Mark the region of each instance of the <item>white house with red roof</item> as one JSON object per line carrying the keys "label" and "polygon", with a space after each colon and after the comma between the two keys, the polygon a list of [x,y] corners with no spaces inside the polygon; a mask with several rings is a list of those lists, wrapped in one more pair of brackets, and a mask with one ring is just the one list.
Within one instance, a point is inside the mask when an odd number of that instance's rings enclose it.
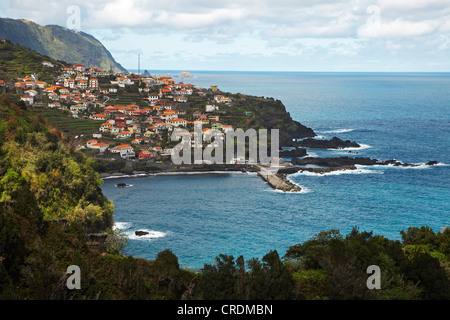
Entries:
{"label": "white house with red roof", "polygon": [[30,105],[34,103],[34,97],[30,95],[25,95],[21,97],[21,100],[25,102],[30,104]]}
{"label": "white house with red roof", "polygon": [[100,143],[92,144],[91,147],[92,149],[96,149],[100,151],[98,152],[104,152],[109,148],[109,144],[101,142]]}
{"label": "white house with red roof", "polygon": [[77,87],[83,90],[85,90],[88,86],[88,82],[85,80],[79,80],[77,83]]}
{"label": "white house with red roof", "polygon": [[95,114],[91,116],[91,119],[98,121],[105,121],[109,118],[106,115],[102,114]]}
{"label": "white house with red roof", "polygon": [[75,80],[73,79],[68,78],[70,79],[65,79],[64,82],[64,87],[69,88],[73,88],[71,89],[75,88]]}
{"label": "white house with red roof", "polygon": [[92,146],[93,145],[98,143],[98,140],[94,139],[91,139],[86,142],[86,147],[91,148]]}
{"label": "white house with red roof", "polygon": [[126,139],[131,137],[131,132],[127,131],[121,131],[123,132],[119,132],[117,135],[117,138],[122,139]]}
{"label": "white house with red roof", "polygon": [[179,95],[181,96],[176,96],[174,99],[174,101],[182,103],[186,103],[188,100],[189,99],[185,96]]}
{"label": "white house with red roof", "polygon": [[81,64],[75,64],[74,66],[73,64],[73,69],[80,72],[85,72],[86,70],[85,66]]}
{"label": "white house with red roof", "polygon": [[183,126],[185,127],[187,125],[187,121],[185,119],[181,119],[177,118],[179,119],[170,119],[166,120],[166,123],[176,127]]}
{"label": "white house with red roof", "polygon": [[94,78],[91,78],[89,81],[89,88],[98,88],[99,86],[99,84],[98,79]]}

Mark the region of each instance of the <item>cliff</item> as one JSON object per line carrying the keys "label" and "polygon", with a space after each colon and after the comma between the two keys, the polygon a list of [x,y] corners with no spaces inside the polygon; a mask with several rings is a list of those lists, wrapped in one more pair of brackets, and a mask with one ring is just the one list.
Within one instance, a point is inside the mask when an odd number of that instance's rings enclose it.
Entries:
{"label": "cliff", "polygon": [[127,72],[127,70],[114,60],[110,52],[96,39],[92,36],[83,32],[78,32],[54,25],[48,26],[42,26],[27,20],[17,20],[6,18],[0,18],[0,39],[8,39],[17,44],[21,45],[57,60],[64,61],[71,64],[82,64],[88,67],[97,67],[107,71],[111,70],[117,72]]}

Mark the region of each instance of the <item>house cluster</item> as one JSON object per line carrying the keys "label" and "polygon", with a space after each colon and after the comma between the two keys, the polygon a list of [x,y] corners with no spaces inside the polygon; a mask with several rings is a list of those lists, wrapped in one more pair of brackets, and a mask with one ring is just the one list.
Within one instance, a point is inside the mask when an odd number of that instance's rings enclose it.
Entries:
{"label": "house cluster", "polygon": [[[78,112],[86,110],[90,106],[95,106],[98,102],[100,91],[100,78],[114,76],[122,76],[122,74],[103,71],[98,68],[87,68],[80,64],[76,64],[70,67],[65,67],[61,68],[58,76],[52,84],[48,84],[43,81],[39,81],[38,76],[34,74],[17,80],[15,86],[21,96],[21,100],[30,106],[39,107],[58,108],[70,110],[75,118],[78,116]],[[50,67],[54,65],[49,62],[43,62],[43,66]]]}
{"label": "house cluster", "polygon": [[[116,154],[123,159],[150,159],[162,155],[169,155],[174,151],[170,146],[170,135],[175,128],[182,127],[188,129],[193,138],[194,124],[201,124],[205,133],[212,129],[225,131],[233,129],[230,125],[221,124],[219,109],[232,104],[231,99],[214,90],[210,90],[208,96],[206,90],[197,88],[193,84],[177,82],[170,76],[144,76],[133,74],[129,74],[106,72],[98,68],[88,68],[79,64],[61,69],[55,83],[49,84],[39,80],[35,74],[18,80],[15,84],[16,88],[20,88],[21,99],[31,106],[44,106],[50,108],[57,108],[69,110],[75,118],[82,112],[84,118],[99,122],[98,132],[94,133],[92,138],[79,147],[96,151],[100,154]],[[108,95],[117,92],[128,86],[135,86],[137,104],[122,105],[106,104],[109,100]],[[205,105],[187,114],[185,107],[193,96],[204,98]]]}
{"label": "house cluster", "polygon": [[32,75],[24,77],[15,82],[15,89],[21,89],[22,93],[21,100],[30,105],[34,103],[36,99],[39,99],[40,91],[46,88],[47,84],[43,81],[39,81],[37,74],[32,74]]}
{"label": "house cluster", "polygon": [[[181,127],[189,130],[191,135],[192,144],[194,140],[194,125],[201,124],[204,128],[202,133],[206,134],[208,130],[214,129],[226,132],[233,129],[231,125],[224,125],[219,122],[220,116],[215,114],[213,115],[206,115],[219,109],[216,104],[211,104],[209,108],[205,108],[205,112],[196,111],[188,115],[183,110],[175,109],[176,105],[172,102],[165,99],[159,99],[154,101],[148,106],[141,107],[137,105],[110,105],[105,107],[102,113],[92,115],[91,120],[100,122],[98,135],[102,135],[107,139],[121,140],[129,143],[111,147],[107,144],[96,139],[91,140],[86,143],[86,147],[92,149],[96,149],[101,153],[106,151],[119,154],[122,159],[148,159],[155,158],[160,155],[172,155],[173,149],[169,147],[161,147],[161,145],[167,145],[171,134],[175,128]],[[137,148],[141,152],[135,152]]]}

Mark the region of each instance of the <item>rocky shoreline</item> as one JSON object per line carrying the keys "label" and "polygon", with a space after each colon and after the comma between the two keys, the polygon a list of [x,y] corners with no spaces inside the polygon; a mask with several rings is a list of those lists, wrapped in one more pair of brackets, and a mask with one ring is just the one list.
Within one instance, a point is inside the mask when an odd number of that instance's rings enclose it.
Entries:
{"label": "rocky shoreline", "polygon": [[[424,165],[430,166],[437,165],[438,161],[430,161],[424,164],[409,164],[394,160],[381,161],[376,159],[364,158],[337,157],[335,158],[320,158],[308,157],[301,159],[294,157],[290,163],[285,161],[281,160],[279,166],[276,171],[270,171],[269,168],[259,165],[235,164],[192,165],[156,164],[152,165],[152,170],[148,171],[112,172],[103,172],[99,173],[100,179],[107,179],[131,177],[141,177],[166,174],[168,175],[185,174],[224,173],[232,172],[251,173],[256,173],[274,189],[282,192],[291,193],[298,193],[302,191],[302,188],[288,179],[288,175],[306,171],[321,174],[337,171],[348,170],[356,170],[358,165],[366,166],[383,165],[402,167],[416,167]],[[308,167],[308,165],[314,165],[318,167]]]}
{"label": "rocky shoreline", "polygon": [[189,164],[177,165],[166,163],[162,164],[152,164],[151,170],[139,170],[117,171],[107,171],[99,172],[99,177],[102,179],[108,179],[130,177],[141,177],[165,174],[186,174],[224,172],[257,172],[258,169],[254,166],[245,164],[215,164],[209,165],[205,164],[199,165],[191,165]]}
{"label": "rocky shoreline", "polygon": [[[397,160],[389,160],[383,161],[376,159],[357,157],[353,158],[349,157],[319,158],[320,157],[308,157],[300,159],[295,157],[291,159],[291,163],[296,166],[316,165],[331,168],[340,168],[348,166],[363,165],[363,166],[382,165],[388,165],[400,167],[416,167],[424,164],[410,164],[401,162]],[[430,161],[425,164],[431,166],[439,163],[436,161]]]}
{"label": "rocky shoreline", "polygon": [[357,143],[353,141],[347,140],[345,141],[337,137],[334,137],[330,140],[324,140],[309,138],[296,142],[296,146],[301,147],[321,149],[334,149],[355,148],[359,148],[362,146]]}

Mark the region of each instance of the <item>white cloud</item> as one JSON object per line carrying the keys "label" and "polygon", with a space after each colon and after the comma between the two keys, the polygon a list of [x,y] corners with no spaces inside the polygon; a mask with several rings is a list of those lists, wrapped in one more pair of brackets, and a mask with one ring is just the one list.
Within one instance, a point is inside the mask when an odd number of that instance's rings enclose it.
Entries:
{"label": "white cloud", "polygon": [[358,34],[360,37],[367,38],[379,38],[402,37],[410,37],[421,36],[431,34],[437,30],[439,24],[435,21],[425,21],[415,22],[405,21],[399,18],[392,21],[381,21],[378,23],[373,24],[369,23],[360,28]]}
{"label": "white cloud", "polygon": [[449,0],[379,0],[379,5],[384,9],[392,9],[401,11],[420,10],[424,10],[422,9],[428,10],[432,9],[433,10],[441,10],[449,7]]}
{"label": "white cloud", "polygon": [[[151,52],[162,51],[164,55],[155,57],[168,65],[193,61],[212,62],[220,64],[221,58],[230,63],[232,56],[247,62],[263,58],[279,66],[285,63],[282,58],[290,57],[292,61],[308,59],[324,62],[328,59],[330,67],[337,60],[348,66],[359,65],[364,61],[383,60],[391,55],[433,60],[443,59],[450,49],[450,0],[244,0],[230,0],[226,1],[204,0],[80,0],[76,2],[81,10],[81,30],[92,34],[104,43],[117,59],[126,66],[135,64],[134,52],[140,49],[151,64]],[[66,8],[73,4],[74,0],[1,0],[0,9],[2,16],[30,19],[40,24],[57,24],[65,26],[67,18]]]}
{"label": "white cloud", "polygon": [[[396,0],[389,2],[384,0],[380,0],[380,6],[376,5],[372,5],[367,8],[368,17],[365,24],[358,29],[358,36],[365,38],[381,38],[404,37],[415,37],[444,32],[450,29],[449,23],[450,15],[449,3],[447,3],[447,10],[441,11],[437,16],[434,5],[438,4],[443,6],[443,1],[433,0],[429,3],[430,7],[427,7],[425,1],[419,0],[403,1],[405,0]],[[410,11],[412,8],[414,13],[409,12],[403,16],[398,16],[399,10]],[[423,14],[428,9],[429,14]]]}
{"label": "white cloud", "polygon": [[[275,1],[265,0],[252,0],[248,1],[236,0],[221,1],[191,0],[81,0],[77,2],[81,9],[82,30],[105,28],[114,28],[119,31],[123,28],[129,28],[141,33],[153,33],[194,35],[198,38],[222,39],[256,31],[263,37],[277,38],[346,37],[360,36],[374,38],[381,37],[422,35],[437,32],[450,32],[450,0],[344,0],[340,1],[326,0],[279,0]],[[31,19],[42,24],[56,24],[65,25],[67,17],[65,11],[68,6],[73,4],[73,0],[50,0],[24,1],[3,0],[3,10],[5,15]],[[367,8],[378,8],[379,25],[370,24],[376,13],[367,12]]]}

